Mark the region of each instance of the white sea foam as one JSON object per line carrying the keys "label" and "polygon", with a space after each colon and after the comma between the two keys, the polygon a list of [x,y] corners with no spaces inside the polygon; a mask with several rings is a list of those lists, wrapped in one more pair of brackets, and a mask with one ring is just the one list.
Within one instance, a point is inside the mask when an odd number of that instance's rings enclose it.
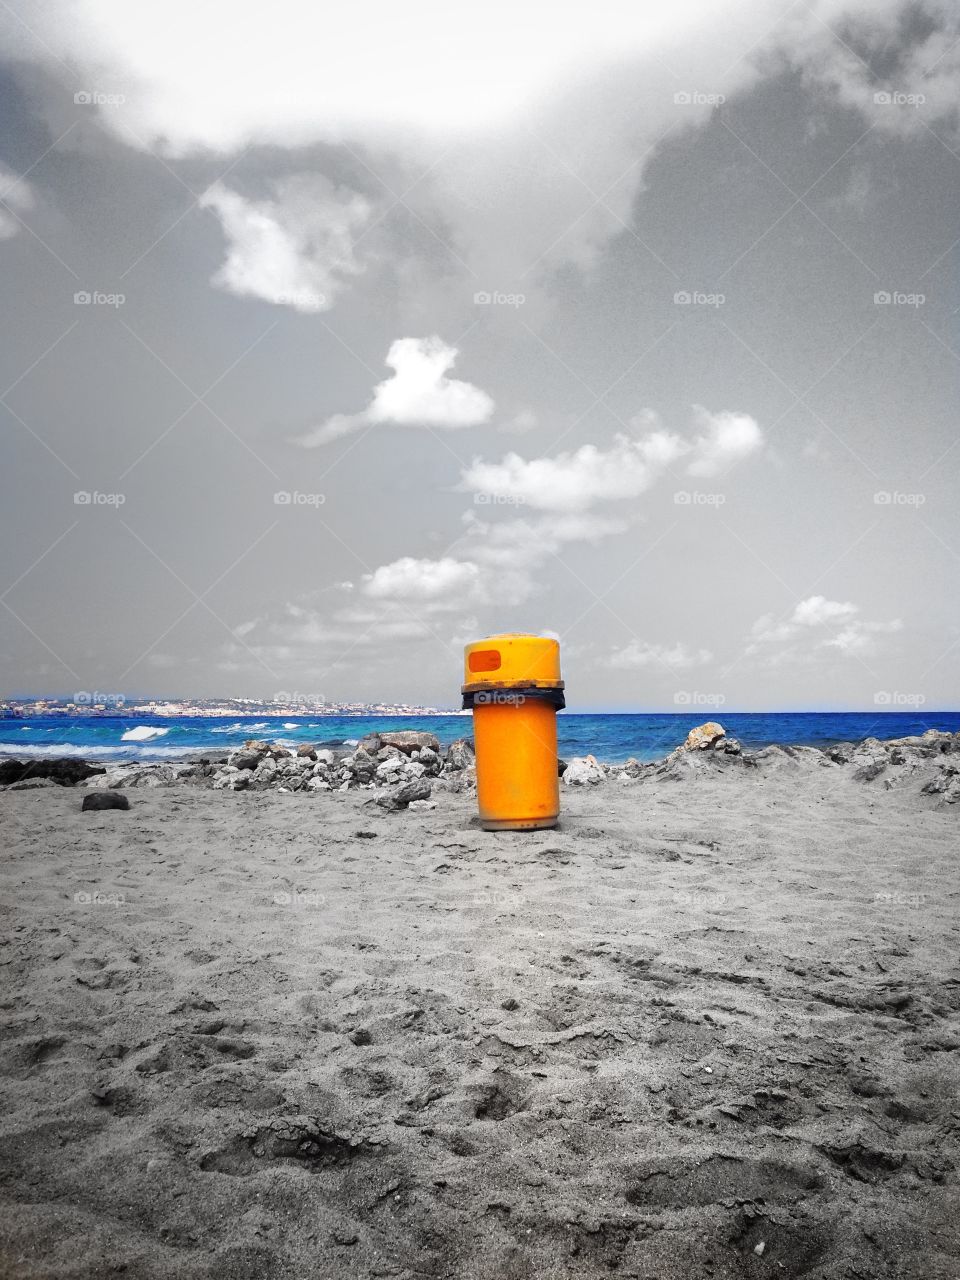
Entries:
{"label": "white sea foam", "polygon": [[151,740],[162,736],[168,733],[169,729],[153,726],[137,726],[122,735],[121,741],[142,742]]}

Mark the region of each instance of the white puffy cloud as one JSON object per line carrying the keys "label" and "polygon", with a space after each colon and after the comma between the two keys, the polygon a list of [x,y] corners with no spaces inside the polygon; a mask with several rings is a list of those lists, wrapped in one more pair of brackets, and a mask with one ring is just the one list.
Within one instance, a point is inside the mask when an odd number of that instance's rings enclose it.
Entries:
{"label": "white puffy cloud", "polygon": [[701,406],[694,406],[695,421],[703,430],[694,443],[691,458],[686,468],[688,474],[703,477],[715,476],[731,465],[758,450],[762,444],[762,433],[756,421],[747,414],[723,411],[713,414]]}
{"label": "white puffy cloud", "polygon": [[449,600],[458,596],[472,593],[478,584],[481,569],[474,563],[447,557],[437,559],[419,559],[407,556],[377,568],[374,572],[364,575],[361,589],[364,594],[375,599],[391,599],[419,601]]}
{"label": "white puffy cloud", "polygon": [[459,350],[436,336],[425,338],[401,338],[392,343],[385,362],[395,372],[376,386],[370,404],[360,413],[334,415],[295,442],[307,447],[316,447],[369,425],[386,424],[452,429],[481,425],[489,420],[494,410],[494,401],[487,393],[467,382],[447,377],[456,360]]}
{"label": "white puffy cloud", "polygon": [[347,278],[364,269],[354,253],[354,238],[370,218],[371,208],[368,201],[356,192],[336,187],[320,174],[301,174],[273,183],[273,198],[256,201],[244,197],[219,182],[212,185],[199,200],[200,206],[216,212],[227,240],[227,257],[211,282],[233,294],[256,297],[306,313],[322,311],[331,307]]}
{"label": "white puffy cloud", "polygon": [[609,659],[609,665],[616,669],[638,669],[657,664],[674,670],[709,664],[713,659],[712,653],[705,649],[692,650],[682,643],[678,641],[672,645],[655,644],[634,639],[621,649],[614,650]]}
{"label": "white puffy cloud", "polygon": [[0,240],[12,238],[20,229],[20,223],[14,213],[24,213],[33,208],[35,203],[34,193],[29,183],[0,163],[0,220]]}
{"label": "white puffy cloud", "polygon": [[746,650],[746,656],[762,656],[767,665],[779,665],[792,661],[809,662],[831,649],[845,656],[860,656],[875,652],[878,636],[901,631],[903,623],[898,618],[884,622],[861,619],[859,606],[851,602],[831,601],[820,594],[801,600],[786,619],[777,621],[768,613],[754,623]]}
{"label": "white puffy cloud", "polygon": [[[500,463],[486,463],[477,459],[462,473],[461,487],[497,501],[522,503],[539,510],[574,512],[584,511],[597,503],[635,498],[650,488],[670,466],[683,462],[689,475],[712,475],[761,448],[763,435],[757,423],[746,414],[725,412],[713,414],[698,406],[694,412],[702,433],[692,442],[658,428],[638,438],[617,434],[608,450],[587,444],[572,452],[527,460],[512,451]],[[651,422],[656,418],[648,411],[641,420]]]}

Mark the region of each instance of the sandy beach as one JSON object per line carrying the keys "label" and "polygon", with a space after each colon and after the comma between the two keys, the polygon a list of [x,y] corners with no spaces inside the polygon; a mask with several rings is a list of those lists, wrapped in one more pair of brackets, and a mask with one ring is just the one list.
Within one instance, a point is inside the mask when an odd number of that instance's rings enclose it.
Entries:
{"label": "sandy beach", "polygon": [[562,1277],[908,1277],[953,1280],[960,1272],[958,1047],[960,1043],[958,809],[920,788],[937,764],[865,780],[820,753],[772,753],[755,768],[692,769],[689,777],[609,775],[599,786],[564,787],[559,829],[525,834],[480,831],[473,792],[434,790],[435,810],[385,812],[364,789],[324,794],[212,790],[187,783],[129,790],[130,812],[80,812],[83,787],[49,787],[0,793],[3,828],[2,1275],[21,1277],[433,1277],[534,1280]]}

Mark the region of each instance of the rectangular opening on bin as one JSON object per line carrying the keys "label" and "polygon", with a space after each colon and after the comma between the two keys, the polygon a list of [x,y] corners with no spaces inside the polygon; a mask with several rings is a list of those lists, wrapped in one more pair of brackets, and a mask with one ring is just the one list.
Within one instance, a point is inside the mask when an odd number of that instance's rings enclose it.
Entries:
{"label": "rectangular opening on bin", "polygon": [[501,667],[501,653],[494,649],[473,651],[469,656],[468,667],[471,673],[495,671]]}

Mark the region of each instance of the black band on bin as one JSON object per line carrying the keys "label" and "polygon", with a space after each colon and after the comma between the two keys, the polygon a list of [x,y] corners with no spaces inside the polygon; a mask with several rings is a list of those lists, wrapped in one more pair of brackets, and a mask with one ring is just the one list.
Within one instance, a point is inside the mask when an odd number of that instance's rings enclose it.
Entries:
{"label": "black band on bin", "polygon": [[493,705],[518,706],[529,700],[537,700],[546,702],[559,710],[565,709],[564,691],[560,688],[522,687],[520,688],[494,688],[463,693],[462,709],[471,710],[476,706]]}

